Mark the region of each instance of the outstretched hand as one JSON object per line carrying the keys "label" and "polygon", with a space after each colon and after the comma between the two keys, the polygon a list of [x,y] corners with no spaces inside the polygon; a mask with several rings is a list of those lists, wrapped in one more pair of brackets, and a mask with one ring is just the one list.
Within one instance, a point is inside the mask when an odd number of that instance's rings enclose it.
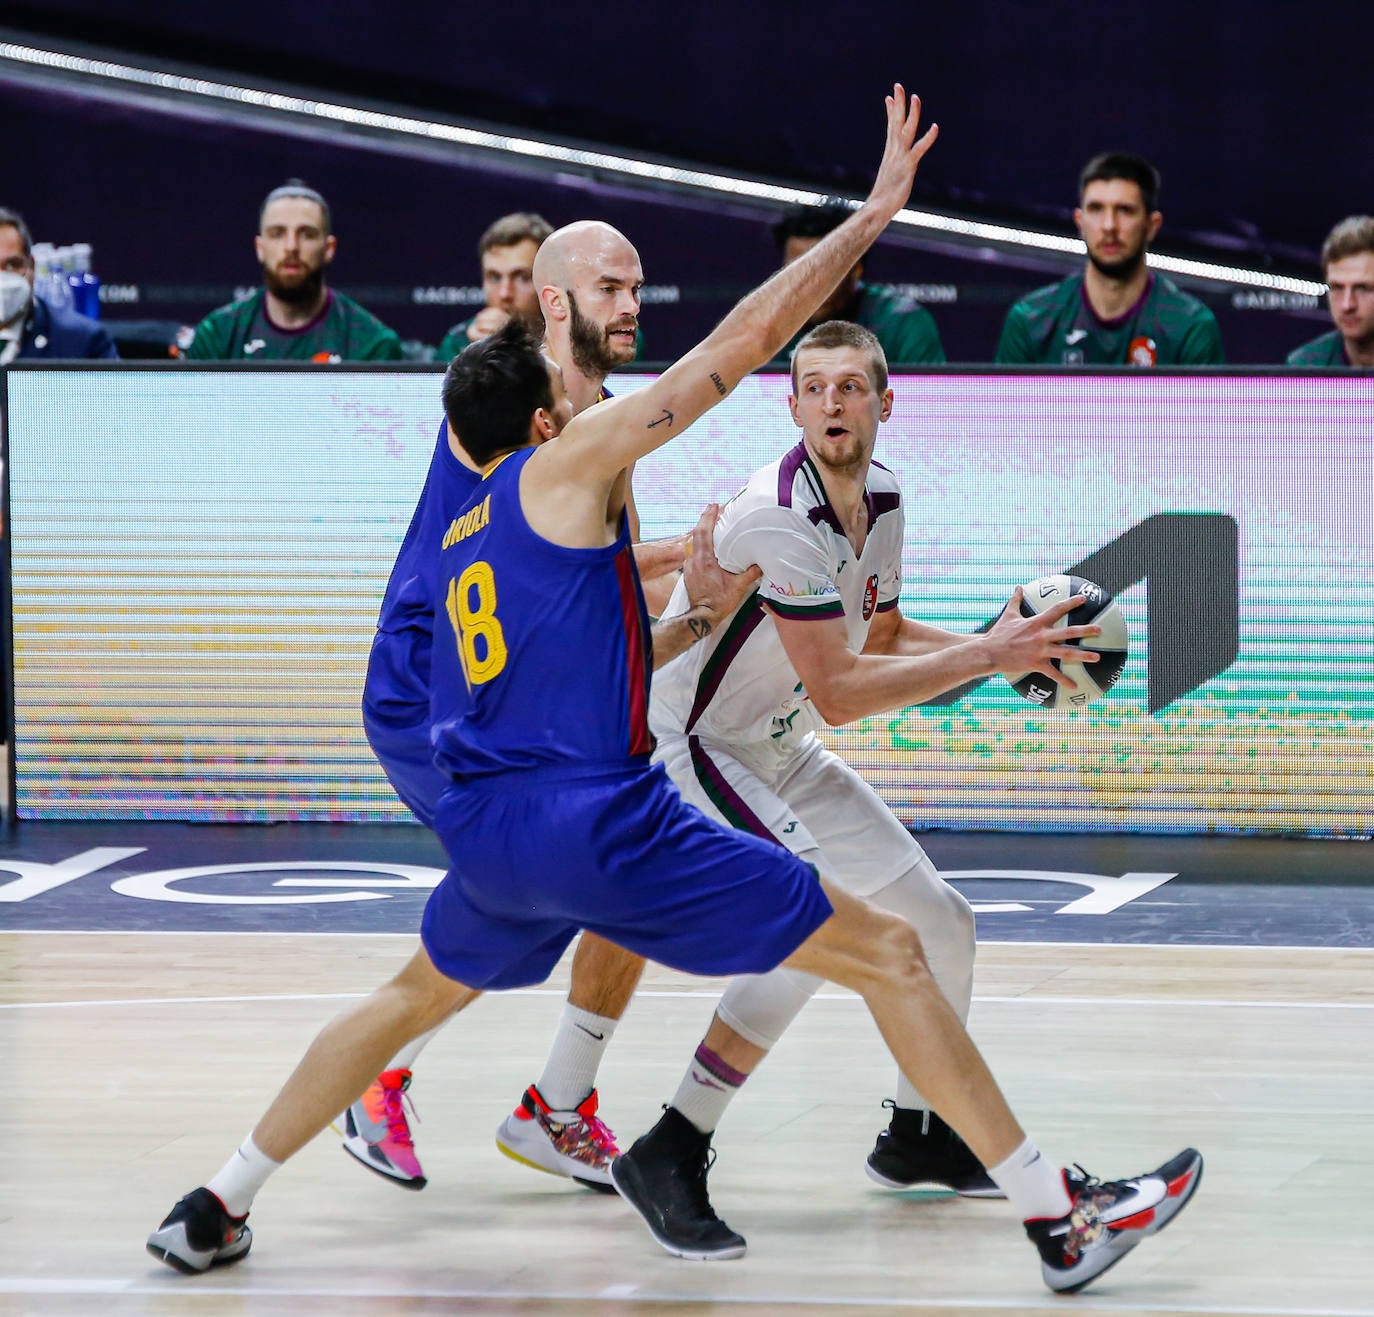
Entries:
{"label": "outstretched hand", "polygon": [[885,100],[887,119],[887,135],[884,153],[867,203],[884,212],[889,219],[904,207],[909,197],[919,163],[939,135],[939,124],[932,124],[922,136],[917,136],[920,121],[921,103],[919,97],[909,96],[898,82]]}
{"label": "outstretched hand", "polygon": [[1023,589],[1018,585],[1000,618],[986,634],[994,646],[994,661],[998,672],[1019,674],[1034,672],[1071,690],[1078,685],[1064,672],[1054,666],[1054,662],[1092,663],[1099,659],[1098,653],[1065,643],[1101,635],[1102,627],[1095,624],[1057,626],[1067,615],[1087,602],[1084,595],[1073,595],[1030,617],[1022,616]]}

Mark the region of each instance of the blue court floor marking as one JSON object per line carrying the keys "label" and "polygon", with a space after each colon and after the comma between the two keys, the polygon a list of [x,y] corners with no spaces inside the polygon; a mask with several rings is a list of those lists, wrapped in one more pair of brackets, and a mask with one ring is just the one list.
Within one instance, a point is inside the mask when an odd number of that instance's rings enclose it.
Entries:
{"label": "blue court floor marking", "polygon": [[[83,823],[22,821],[0,837],[0,932],[247,932],[415,935],[428,894],[444,872],[445,856],[433,835],[414,825]],[[1374,947],[1374,843],[1274,839],[1159,836],[929,833],[917,836],[933,861],[976,908],[981,942],[1106,945]]]}

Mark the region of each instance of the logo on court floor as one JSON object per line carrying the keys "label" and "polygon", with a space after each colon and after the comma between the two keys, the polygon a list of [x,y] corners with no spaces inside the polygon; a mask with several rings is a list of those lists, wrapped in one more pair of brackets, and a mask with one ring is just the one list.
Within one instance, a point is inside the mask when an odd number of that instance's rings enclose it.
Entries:
{"label": "logo on court floor", "polygon": [[[74,915],[63,927],[116,927],[130,921],[143,925],[149,917],[138,912],[139,902],[203,908],[199,918],[189,908],[177,927],[217,927],[233,907],[244,907],[247,921],[227,927],[262,929],[251,911],[272,912],[273,927],[294,907],[313,907],[285,930],[326,931],[319,906],[341,906],[341,916],[365,903],[389,902],[396,912],[387,919],[374,903],[347,919],[348,926],[373,931],[413,931],[416,907],[442,881],[444,870],[431,866],[380,861],[272,859],[193,866],[135,868],[134,857],[151,857],[148,847],[95,847],[56,861],[0,857],[0,907],[44,901]],[[962,889],[977,913],[1009,914],[1051,910],[1054,915],[1106,915],[1146,896],[1179,875],[1174,872],[1128,872],[1120,875],[1004,867],[1000,868],[943,870],[941,876]],[[1068,900],[1061,891],[1028,897],[1023,884],[1087,889]],[[91,884],[99,884],[111,899],[100,900]],[[166,926],[169,913],[156,915],[156,927]],[[409,905],[390,902],[394,897],[412,897]]]}

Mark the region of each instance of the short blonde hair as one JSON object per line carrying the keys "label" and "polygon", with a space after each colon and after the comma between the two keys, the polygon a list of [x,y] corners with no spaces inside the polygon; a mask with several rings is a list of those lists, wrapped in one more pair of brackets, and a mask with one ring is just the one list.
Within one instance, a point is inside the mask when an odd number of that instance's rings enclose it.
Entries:
{"label": "short blonde hair", "polygon": [[854,348],[867,354],[876,391],[883,394],[888,384],[888,365],[885,353],[877,337],[868,329],[854,322],[831,320],[816,326],[801,339],[792,352],[790,364],[793,392],[798,390],[797,360],[802,352],[809,349]]}

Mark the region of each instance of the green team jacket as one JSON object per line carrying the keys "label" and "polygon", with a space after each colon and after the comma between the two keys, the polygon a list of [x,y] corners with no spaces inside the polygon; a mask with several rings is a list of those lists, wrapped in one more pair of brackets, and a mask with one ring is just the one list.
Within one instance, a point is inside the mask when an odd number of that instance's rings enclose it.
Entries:
{"label": "green team jacket", "polygon": [[185,357],[196,360],[392,361],[402,359],[399,336],[359,304],[337,291],[329,290],[327,304],[313,321],[295,331],[281,330],[266,317],[264,290],[260,289],[246,299],[220,307],[199,323]]}
{"label": "green team jacket", "polygon": [[[889,285],[860,283],[857,301],[841,316],[868,328],[878,338],[890,367],[909,364],[943,364],[947,361],[934,317],[923,305]],[[770,365],[787,367],[796,344],[812,326],[806,326],[786,345]]]}
{"label": "green team jacket", "polygon": [[1288,354],[1285,364],[1299,366],[1351,366],[1345,350],[1344,338],[1339,331],[1332,331],[1298,347]]}
{"label": "green team jacket", "polygon": [[1081,273],[1041,289],[1013,305],[1007,315],[995,357],[996,363],[1155,365],[1208,365],[1224,363],[1219,327],[1211,311],[1164,276],[1153,273],[1143,296],[1126,314],[1110,322],[1098,319],[1084,293],[1084,277]]}

